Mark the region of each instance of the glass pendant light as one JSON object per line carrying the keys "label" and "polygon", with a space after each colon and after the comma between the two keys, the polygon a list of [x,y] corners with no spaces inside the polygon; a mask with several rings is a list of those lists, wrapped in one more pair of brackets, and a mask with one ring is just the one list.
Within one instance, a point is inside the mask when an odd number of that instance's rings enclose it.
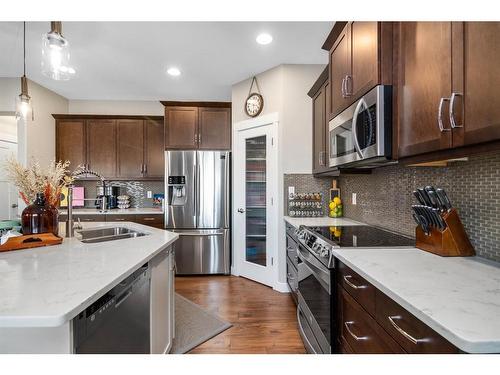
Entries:
{"label": "glass pendant light", "polygon": [[28,81],[26,75],[26,22],[23,22],[23,75],[21,78],[21,94],[17,97],[16,102],[16,117],[21,118],[26,121],[31,115],[33,121],[32,100],[28,93]]}
{"label": "glass pendant light", "polygon": [[62,35],[62,23],[59,21],[51,21],[51,31],[42,36],[42,73],[48,77],[57,80],[68,80],[72,78],[76,70],[69,65],[70,60],[69,43]]}

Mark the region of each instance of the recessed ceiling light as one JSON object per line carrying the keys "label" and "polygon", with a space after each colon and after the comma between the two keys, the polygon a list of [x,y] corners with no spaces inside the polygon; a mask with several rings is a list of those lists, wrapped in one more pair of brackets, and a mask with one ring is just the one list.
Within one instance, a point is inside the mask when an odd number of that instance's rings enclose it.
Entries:
{"label": "recessed ceiling light", "polygon": [[257,43],[261,44],[262,45],[266,45],[271,43],[273,39],[271,35],[266,33],[262,33],[258,35],[256,39]]}
{"label": "recessed ceiling light", "polygon": [[172,76],[179,76],[181,73],[179,69],[175,67],[172,67],[167,70],[167,73]]}

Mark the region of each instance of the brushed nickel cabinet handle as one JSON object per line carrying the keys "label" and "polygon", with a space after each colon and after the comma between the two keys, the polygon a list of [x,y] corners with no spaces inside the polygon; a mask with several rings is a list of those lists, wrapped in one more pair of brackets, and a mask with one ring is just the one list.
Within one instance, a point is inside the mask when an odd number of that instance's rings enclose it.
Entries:
{"label": "brushed nickel cabinet handle", "polygon": [[151,217],[147,217],[142,219],[145,221],[153,221],[156,219]]}
{"label": "brushed nickel cabinet handle", "polygon": [[352,93],[353,92],[349,91],[349,81],[352,81],[352,77],[350,75],[346,75],[345,78],[345,96],[348,97],[352,96]]}
{"label": "brushed nickel cabinet handle", "polygon": [[354,324],[354,321],[347,321],[343,323],[348,333],[357,341],[362,341],[367,340],[370,338],[367,336],[358,336],[351,331],[350,326]]}
{"label": "brushed nickel cabinet handle", "polygon": [[389,316],[388,319],[393,327],[404,337],[414,344],[416,345],[427,341],[426,339],[417,339],[412,336],[400,327],[399,327],[395,321],[396,320],[400,320],[403,318],[400,316]]}
{"label": "brushed nickel cabinet handle", "polygon": [[442,114],[443,106],[444,102],[446,102],[450,100],[451,99],[442,97],[440,100],[438,110],[438,125],[440,132],[451,131],[451,129],[448,129],[444,128]]}
{"label": "brushed nickel cabinet handle", "polygon": [[459,128],[463,128],[463,124],[461,125],[457,125],[455,119],[454,111],[455,101],[456,97],[458,96],[462,97],[463,96],[462,93],[454,92],[453,92],[451,96],[449,107],[449,115],[451,127],[452,129]]}
{"label": "brushed nickel cabinet handle", "polygon": [[345,76],[342,80],[341,89],[341,94],[343,98],[346,98],[345,87]]}
{"label": "brushed nickel cabinet handle", "polygon": [[351,287],[354,289],[364,289],[368,287],[365,285],[356,285],[349,280],[353,277],[350,275],[346,275],[344,276],[343,277],[344,281]]}

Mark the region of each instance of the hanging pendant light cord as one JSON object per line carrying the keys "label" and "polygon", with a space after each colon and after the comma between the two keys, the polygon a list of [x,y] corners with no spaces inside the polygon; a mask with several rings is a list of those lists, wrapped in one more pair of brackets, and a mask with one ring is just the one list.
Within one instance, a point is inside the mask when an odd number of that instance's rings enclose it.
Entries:
{"label": "hanging pendant light cord", "polygon": [[26,23],[24,20],[23,25],[23,65],[24,63],[23,68],[24,69],[23,74],[25,77],[26,73]]}

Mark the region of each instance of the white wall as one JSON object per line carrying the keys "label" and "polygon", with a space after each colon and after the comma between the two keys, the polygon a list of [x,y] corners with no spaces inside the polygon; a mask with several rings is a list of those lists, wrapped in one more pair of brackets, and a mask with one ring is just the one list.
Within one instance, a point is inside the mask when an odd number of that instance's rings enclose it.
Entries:
{"label": "white wall", "polygon": [[153,115],[164,116],[164,106],[158,101],[103,101],[81,100],[69,100],[69,114],[92,114],[115,115]]}
{"label": "white wall", "polygon": [[52,115],[56,113],[61,114],[68,113],[68,100],[61,96],[32,81],[29,81],[29,93],[33,101],[33,106],[34,120],[28,119],[25,130],[26,132],[26,160],[29,162],[32,158],[38,161],[43,167],[49,164],[55,157],[55,121]]}
{"label": "white wall", "polygon": [[[279,282],[286,285],[286,275],[285,228],[283,218],[284,207],[283,184],[283,174],[298,173],[312,174],[312,99],[306,95],[324,69],[325,65],[281,65],[256,75],[260,90],[264,100],[264,107],[261,115],[277,112],[279,116],[279,163],[278,190],[279,194],[277,198],[279,214],[278,233],[279,243],[277,251],[278,257],[277,263],[279,276]],[[244,111],[244,104],[247,97],[252,78],[232,85],[232,113],[233,129],[235,123],[245,120],[249,118]]]}
{"label": "white wall", "polygon": [[[43,167],[55,158],[55,121],[51,114],[56,113],[68,113],[68,100],[65,98],[28,79],[28,90],[33,102],[34,120],[29,119],[26,124],[18,120],[18,158],[21,162],[26,163],[32,158],[36,159]],[[0,78],[0,112],[15,112],[16,100],[21,90],[19,77],[15,78]]]}
{"label": "white wall", "polygon": [[[292,173],[312,173],[312,102],[307,93],[323,70],[325,65],[294,65],[289,64],[278,66],[262,73],[256,75],[261,92],[264,98],[264,107],[261,115],[276,112],[280,113],[280,132],[282,167],[282,172],[287,174]],[[252,78],[232,85],[232,114],[233,124],[249,118],[244,111],[244,104],[247,97]]]}

